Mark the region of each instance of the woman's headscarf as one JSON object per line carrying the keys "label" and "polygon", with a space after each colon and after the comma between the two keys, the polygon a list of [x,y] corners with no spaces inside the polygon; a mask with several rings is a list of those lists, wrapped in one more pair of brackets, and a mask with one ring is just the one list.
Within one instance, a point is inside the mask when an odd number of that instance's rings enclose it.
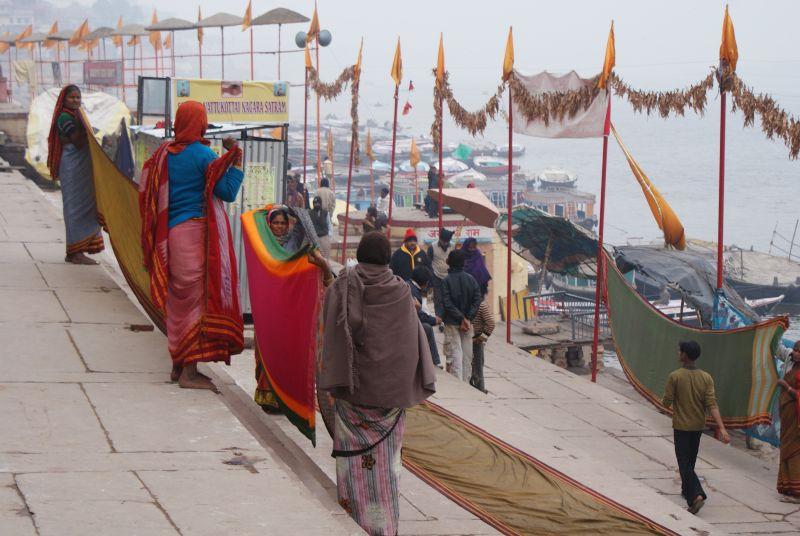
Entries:
{"label": "woman's headscarf", "polygon": [[465,255],[465,260],[464,271],[474,277],[484,293],[488,284],[492,278],[488,270],[485,265],[485,261],[481,252],[477,249],[473,250],[469,247],[473,244],[477,245],[477,239],[470,237],[465,240],[461,249]]}
{"label": "woman's headscarf", "polygon": [[177,154],[181,152],[189,145],[195,142],[199,142],[205,145],[210,145],[209,141],[203,138],[208,126],[207,114],[205,107],[202,103],[195,101],[184,101],[177,109],[174,125],[174,141],[170,142],[167,151],[172,154]]}
{"label": "woman's headscarf", "polygon": [[47,166],[50,172],[50,176],[54,180],[58,179],[58,175],[62,151],[62,143],[57,124],[61,113],[67,113],[82,123],[82,118],[79,112],[68,109],[64,105],[67,94],[73,91],[80,92],[80,88],[75,85],[66,85],[60,92],[55,105],[48,138],[48,151]]}

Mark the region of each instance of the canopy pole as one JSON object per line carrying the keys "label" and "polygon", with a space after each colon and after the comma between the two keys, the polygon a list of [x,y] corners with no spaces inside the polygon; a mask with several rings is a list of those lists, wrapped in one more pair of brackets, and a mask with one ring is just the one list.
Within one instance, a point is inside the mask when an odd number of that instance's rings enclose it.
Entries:
{"label": "canopy pole", "polygon": [[250,40],[250,79],[254,81],[254,62],[253,39],[253,29],[252,24],[249,28]]}
{"label": "canopy pole", "polygon": [[198,44],[198,50],[199,72],[199,78],[203,80],[203,57],[202,50],[203,46],[202,41],[201,39]]}
{"label": "canopy pole", "polygon": [[375,204],[375,188],[374,171],[372,167],[372,162],[370,158],[370,196],[371,202],[370,204],[371,206]]}
{"label": "canopy pole", "polygon": [[393,213],[394,199],[395,157],[396,159],[396,135],[398,115],[399,89],[399,84],[396,84],[394,95],[394,113],[392,135],[392,145],[390,175],[389,202],[387,229],[387,237],[391,240],[391,230]]}
{"label": "canopy pole", "polygon": [[[322,172],[321,167],[321,133],[320,102],[320,95],[315,91],[316,99],[316,150],[317,160],[316,167],[317,187],[319,187]],[[316,35],[316,42],[315,52],[316,60],[316,67],[318,78],[320,74],[320,69],[319,50],[320,46],[319,41],[319,35]]]}
{"label": "canopy pole", "polygon": [[601,181],[600,210],[598,233],[598,250],[596,264],[596,286],[594,310],[594,318],[593,339],[591,361],[591,381],[596,383],[597,379],[597,368],[599,337],[600,309],[600,305],[603,294],[602,290],[605,280],[605,262],[603,242],[605,207],[605,200],[607,171],[607,158],[608,140],[610,129],[610,119],[611,101],[609,96],[603,135],[603,147]]}
{"label": "canopy pole", "polygon": [[120,54],[122,70],[122,86],[121,90],[122,98],[123,103],[126,103],[126,91],[125,70],[125,66],[124,47],[125,45],[123,36],[119,38],[122,39],[120,46]]}
{"label": "canopy pole", "polygon": [[717,290],[722,289],[724,278],[723,270],[724,240],[724,200],[725,156],[726,124],[726,92],[723,88],[721,91],[720,133],[719,177],[718,212],[718,228],[717,251]]}
{"label": "canopy pole", "polygon": [[174,52],[175,44],[174,30],[171,30],[170,33],[171,35],[170,40],[171,62],[171,66],[172,76],[175,77],[175,56]]}
{"label": "canopy pole", "polygon": [[307,66],[304,69],[304,117],[303,140],[303,185],[306,186],[307,160],[307,140],[308,106],[309,91],[308,90],[308,78],[309,70]]}
{"label": "canopy pole", "polygon": [[[67,47],[67,84],[71,84],[71,47],[68,42]],[[9,54],[9,70],[11,65],[10,60],[10,51]]]}
{"label": "canopy pole", "polygon": [[[40,83],[43,87],[44,85],[43,64],[43,60],[41,42],[40,42],[38,43],[37,43],[39,55],[39,73]],[[10,72],[9,75],[10,77]]]}
{"label": "canopy pole", "polygon": [[444,176],[443,171],[443,114],[444,116],[443,107],[443,96],[440,90],[439,106],[442,111],[442,117],[440,118],[439,127],[438,173],[438,232],[440,232],[443,227],[443,212],[442,193]]}
{"label": "canopy pole", "polygon": [[279,81],[281,77],[281,28],[282,24],[278,24],[278,32],[277,55],[277,77]]}
{"label": "canopy pole", "polygon": [[221,33],[221,77],[224,82],[225,78],[225,69],[224,60],[225,56],[224,47],[224,27],[222,26],[220,27]]}
{"label": "canopy pole", "polygon": [[351,139],[349,159],[349,164],[347,185],[346,202],[343,239],[342,244],[341,260],[340,262],[344,267],[346,264],[346,259],[347,243],[349,223],[350,204],[351,192],[351,186],[353,166],[355,140],[351,133]]}
{"label": "canopy pole", "polygon": [[[512,171],[513,153],[513,95],[509,88],[508,138],[509,142],[508,159],[509,163],[508,170],[508,186],[506,203],[507,207],[507,260],[506,311],[505,318],[506,322],[506,340],[508,344],[512,344],[511,331],[511,284],[512,242],[512,215],[513,175]],[[442,209],[440,196],[440,216]],[[440,152],[442,143],[440,138]],[[440,193],[441,191],[441,182],[440,184]]]}

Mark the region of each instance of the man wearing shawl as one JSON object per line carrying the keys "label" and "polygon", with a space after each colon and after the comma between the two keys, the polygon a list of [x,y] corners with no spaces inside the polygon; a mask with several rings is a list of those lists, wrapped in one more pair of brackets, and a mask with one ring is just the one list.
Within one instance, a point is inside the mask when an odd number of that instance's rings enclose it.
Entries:
{"label": "man wearing shawl", "polygon": [[485,261],[482,253],[478,247],[477,240],[471,236],[465,240],[462,246],[465,256],[464,272],[472,276],[478,283],[483,295],[488,294],[488,283],[492,278],[485,264]]}
{"label": "man wearing shawl", "polygon": [[241,151],[231,137],[222,141],[227,153],[219,159],[203,137],[208,125],[205,107],[196,101],[185,101],[177,110],[174,127],[175,139],[162,144],[144,165],[140,188],[141,236],[145,265],[150,277],[150,290],[154,304],[165,314],[169,349],[173,363],[171,378],[185,388],[215,389],[210,380],[196,370],[198,362],[219,361],[230,362],[230,356],[241,352],[243,347],[243,325],[239,301],[236,263],[228,220],[222,202],[235,200],[243,178],[241,168]]}
{"label": "man wearing shawl", "polygon": [[104,249],[104,243],[98,221],[91,161],[87,140],[88,128],[80,111],[81,101],[81,91],[76,85],[68,85],[61,90],[55,106],[48,139],[48,158],[47,163],[52,180],[61,180],[62,204],[66,233],[66,262],[76,264],[91,265],[98,264],[84,254],[98,253]]}
{"label": "man wearing shawl", "polygon": [[405,409],[420,403],[435,392],[435,371],[424,332],[417,316],[409,286],[389,270],[390,243],[382,233],[372,232],[363,236],[357,250],[358,266],[347,268],[328,290],[324,306],[325,326],[323,356],[317,389],[328,391],[334,398],[334,452],[339,503],[369,535],[396,535],[398,530],[399,504],[398,485],[405,420]]}

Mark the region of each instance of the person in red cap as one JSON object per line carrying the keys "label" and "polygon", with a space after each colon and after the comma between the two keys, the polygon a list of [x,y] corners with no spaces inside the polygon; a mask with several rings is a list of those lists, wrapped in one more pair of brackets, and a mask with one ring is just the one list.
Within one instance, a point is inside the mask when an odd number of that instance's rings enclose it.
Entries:
{"label": "person in red cap", "polygon": [[428,264],[426,253],[419,248],[417,236],[412,229],[407,229],[404,238],[403,245],[393,253],[391,258],[390,267],[393,273],[406,281],[411,280],[413,271],[416,266],[422,266]]}

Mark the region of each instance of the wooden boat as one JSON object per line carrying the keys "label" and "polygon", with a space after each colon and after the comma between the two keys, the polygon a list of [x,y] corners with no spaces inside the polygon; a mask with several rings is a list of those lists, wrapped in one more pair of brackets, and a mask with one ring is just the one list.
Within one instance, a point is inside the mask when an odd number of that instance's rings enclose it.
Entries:
{"label": "wooden boat", "polygon": [[[477,156],[473,158],[473,168],[486,175],[498,176],[503,175],[507,175],[509,170],[509,164],[508,159],[500,157],[486,156]],[[512,171],[516,171],[519,170],[519,166],[513,164]]]}
{"label": "wooden boat", "polygon": [[575,187],[577,182],[577,177],[575,174],[560,168],[547,168],[538,175],[538,179],[540,184],[543,189],[551,189],[555,190],[564,189],[570,189]]}

